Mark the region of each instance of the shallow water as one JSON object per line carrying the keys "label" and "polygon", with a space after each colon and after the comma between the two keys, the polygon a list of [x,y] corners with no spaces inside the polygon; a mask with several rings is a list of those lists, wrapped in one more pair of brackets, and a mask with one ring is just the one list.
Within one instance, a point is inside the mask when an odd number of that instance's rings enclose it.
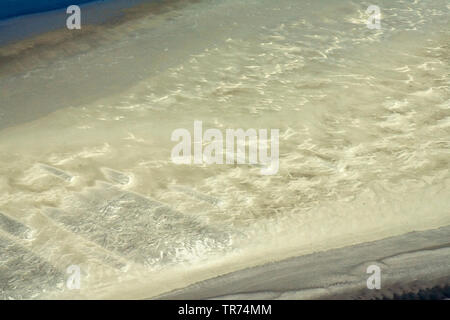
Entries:
{"label": "shallow water", "polygon": [[[148,284],[141,296],[151,296],[195,279],[185,275],[192,269],[211,265],[208,276],[254,263],[275,260],[298,252],[314,251],[450,224],[449,154],[450,120],[450,53],[449,6],[447,1],[381,1],[382,20],[380,30],[366,28],[368,2],[352,1],[308,1],[230,0],[199,2],[175,11],[133,20],[107,31],[103,43],[80,40],[72,45],[87,48],[81,53],[75,49],[50,61],[36,57],[36,67],[1,76],[0,111],[4,128],[0,133],[0,237],[11,244],[2,249],[2,268],[18,275],[34,270],[36,258],[51,280],[30,289],[29,282],[19,280],[16,286],[3,286],[0,297],[26,298],[81,294],[88,297],[121,295],[119,283],[136,279],[150,281],[163,272],[175,282],[162,288]],[[263,176],[256,165],[173,165],[170,155],[175,143],[170,140],[173,129],[185,128],[192,132],[194,120],[202,120],[204,128],[280,129],[280,166],[277,175]],[[69,291],[64,284],[68,265],[80,265],[82,272],[82,291]],[[221,269],[226,260],[231,266]]]}

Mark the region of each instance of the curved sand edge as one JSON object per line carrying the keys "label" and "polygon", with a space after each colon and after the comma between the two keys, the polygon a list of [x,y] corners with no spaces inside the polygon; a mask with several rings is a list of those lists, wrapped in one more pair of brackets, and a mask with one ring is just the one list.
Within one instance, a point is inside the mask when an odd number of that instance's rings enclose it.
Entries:
{"label": "curved sand edge", "polygon": [[[157,299],[305,299],[390,297],[394,294],[400,294],[406,291],[414,292],[422,288],[430,288],[437,285],[448,285],[450,281],[450,269],[448,263],[450,259],[450,225],[436,229],[419,232],[412,232],[403,235],[322,252],[305,255],[238,271],[204,281],[158,296]],[[381,290],[367,290],[366,281],[369,276],[366,272],[368,265],[378,265],[381,269]]]}

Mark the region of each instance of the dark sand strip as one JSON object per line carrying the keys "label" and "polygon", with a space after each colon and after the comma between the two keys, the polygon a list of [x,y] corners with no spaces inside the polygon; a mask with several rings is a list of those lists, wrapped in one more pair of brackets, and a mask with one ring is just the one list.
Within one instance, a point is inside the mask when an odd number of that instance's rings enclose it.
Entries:
{"label": "dark sand strip", "polygon": [[[394,298],[410,293],[418,294],[421,289],[440,288],[450,284],[450,225],[438,229],[410,233],[377,241],[302,256],[239,271],[205,281],[159,296],[159,299],[301,299],[319,298],[323,299]],[[378,265],[381,269],[381,290],[367,290],[367,278],[371,275],[366,273],[368,265]]]}

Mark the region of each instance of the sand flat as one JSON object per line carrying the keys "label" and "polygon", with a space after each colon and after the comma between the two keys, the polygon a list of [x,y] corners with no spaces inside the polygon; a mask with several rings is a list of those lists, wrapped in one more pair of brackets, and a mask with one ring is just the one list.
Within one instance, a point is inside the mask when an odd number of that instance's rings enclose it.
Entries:
{"label": "sand flat", "polygon": [[[36,298],[152,298],[187,286],[185,293],[207,298],[243,295],[249,292],[273,298],[289,298],[341,294],[333,291],[343,282],[343,292],[358,290],[365,275],[359,268],[372,260],[389,266],[385,276],[408,286],[414,277],[429,283],[448,276],[447,247],[450,206],[449,141],[450,134],[448,4],[444,1],[382,1],[382,29],[368,29],[365,5],[357,1],[340,2],[330,1],[257,0],[195,1],[132,13],[129,19],[67,38],[51,33],[42,35],[48,40],[38,45],[23,43],[2,55],[0,82],[0,211],[5,217],[3,225],[13,231],[16,225],[33,231],[27,239],[16,239],[13,233],[8,239],[62,274],[69,265],[79,265],[84,279],[79,292],[54,286],[52,281],[31,290]],[[207,165],[176,165],[171,158],[173,131],[179,128],[193,130],[194,121],[202,121],[204,128],[280,130],[279,171],[273,176],[260,175],[260,167],[243,164]],[[224,291],[219,290],[214,279],[195,290],[190,285],[224,275]],[[16,261],[15,250],[3,250],[10,261]],[[268,275],[257,284],[254,276],[261,273]],[[427,267],[427,261],[435,261],[436,269]],[[272,282],[273,273],[285,280]],[[0,283],[2,290],[10,291],[9,287]],[[297,265],[306,268],[297,274]],[[20,268],[11,277],[20,277]],[[317,269],[321,276],[311,277]]]}

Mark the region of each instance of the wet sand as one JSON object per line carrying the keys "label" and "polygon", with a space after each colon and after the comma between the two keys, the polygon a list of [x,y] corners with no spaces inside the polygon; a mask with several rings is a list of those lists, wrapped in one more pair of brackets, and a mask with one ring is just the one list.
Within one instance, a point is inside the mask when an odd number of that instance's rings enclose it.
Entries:
{"label": "wet sand", "polygon": [[[143,79],[146,70],[152,67],[153,71],[164,69],[174,64],[164,59],[166,53],[163,40],[160,47],[147,48],[145,66],[123,70],[117,65],[110,65],[108,69],[97,67],[88,72],[83,66],[66,72],[57,66],[68,60],[82,57],[106,47],[114,47],[114,42],[120,42],[122,37],[133,32],[139,32],[140,27],[133,22],[146,20],[148,25],[159,23],[177,16],[177,11],[199,0],[175,0],[155,1],[141,0],[123,1],[95,2],[82,5],[82,30],[68,30],[65,25],[65,20],[68,16],[63,9],[0,21],[1,34],[0,39],[0,91],[3,101],[0,105],[0,130],[5,128],[36,119],[62,108],[74,107],[93,102],[103,97],[125,91]],[[32,74],[41,70],[49,70],[42,81],[25,80]],[[85,84],[86,79],[97,82],[97,87]],[[24,95],[21,88],[26,87],[32,88]],[[120,74],[120,82],[116,77],[111,77],[111,73]],[[85,57],[80,63],[87,63]],[[98,58],[96,64],[103,64]],[[181,50],[179,55],[185,54]]]}
{"label": "wet sand", "polygon": [[[400,236],[292,258],[252,268],[242,270],[194,284],[182,289],[173,291],[156,298],[158,299],[381,299],[385,298],[390,299],[401,295],[416,294],[421,290],[450,285],[450,272],[449,268],[450,254],[450,226],[433,230],[409,233]],[[381,289],[369,290],[366,285],[367,278],[372,274],[365,273],[369,265],[378,265],[381,269]]]}

